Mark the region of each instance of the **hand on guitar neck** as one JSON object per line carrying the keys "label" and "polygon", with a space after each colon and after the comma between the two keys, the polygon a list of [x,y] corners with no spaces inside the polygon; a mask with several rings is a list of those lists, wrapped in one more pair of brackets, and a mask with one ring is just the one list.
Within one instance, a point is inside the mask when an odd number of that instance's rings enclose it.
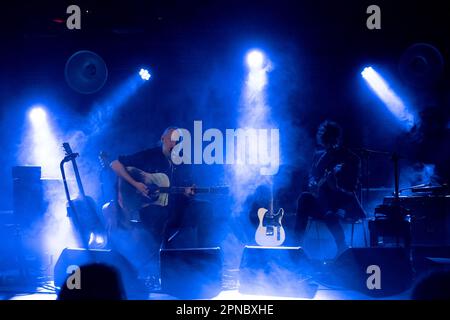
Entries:
{"label": "hand on guitar neck", "polygon": [[196,186],[194,183],[192,186],[188,187],[185,188],[184,193],[185,196],[190,197],[194,196],[196,192]]}
{"label": "hand on guitar neck", "polygon": [[119,186],[119,193],[122,200],[122,206],[128,210],[137,210],[148,205],[168,206],[168,194],[183,194],[187,196],[192,196],[198,193],[225,194],[228,193],[228,187],[198,187],[194,185],[189,187],[176,187],[170,186],[170,181],[168,176],[164,173],[149,173],[134,167],[126,167],[125,169],[134,182],[133,185],[125,181],[120,181]]}
{"label": "hand on guitar neck", "polygon": [[[146,198],[151,199],[150,195],[152,194],[150,193],[156,194],[160,192],[159,188],[154,188],[150,189],[145,183],[139,182],[137,182],[133,185],[136,189],[136,191]],[[187,196],[190,197],[195,195],[196,191],[196,186],[194,185],[190,187],[180,187],[180,190],[185,190],[177,193],[182,193]]]}

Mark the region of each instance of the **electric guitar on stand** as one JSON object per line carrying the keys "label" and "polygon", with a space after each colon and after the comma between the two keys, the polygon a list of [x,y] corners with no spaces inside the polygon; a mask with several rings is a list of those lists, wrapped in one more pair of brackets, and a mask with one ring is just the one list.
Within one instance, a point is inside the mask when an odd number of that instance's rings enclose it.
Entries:
{"label": "electric guitar on stand", "polygon": [[285,231],[282,225],[282,219],[284,215],[284,209],[280,208],[274,215],[273,202],[273,186],[270,182],[270,204],[268,209],[264,208],[259,208],[257,213],[259,222],[255,235],[255,240],[258,245],[265,246],[280,246],[284,243],[285,239]]}

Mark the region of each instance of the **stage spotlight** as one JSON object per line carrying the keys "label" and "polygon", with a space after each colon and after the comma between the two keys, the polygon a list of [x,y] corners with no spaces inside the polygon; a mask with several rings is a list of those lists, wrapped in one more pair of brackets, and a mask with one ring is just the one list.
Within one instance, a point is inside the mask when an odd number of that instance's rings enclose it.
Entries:
{"label": "stage spotlight", "polygon": [[51,118],[45,106],[39,105],[34,105],[29,110],[28,114],[27,114],[30,125],[28,126],[23,146],[24,153],[20,155],[23,162],[30,165],[42,166],[42,175],[46,178],[53,178],[59,176],[59,160],[54,154],[60,149],[57,134],[51,124]]}
{"label": "stage spotlight", "polygon": [[45,123],[46,121],[46,112],[43,107],[37,106],[31,109],[29,113],[29,117],[32,123],[36,125],[41,125]]}
{"label": "stage spotlight", "polygon": [[143,80],[149,80],[151,76],[148,70],[142,68],[141,70],[140,68],[139,74]]}
{"label": "stage spotlight", "polygon": [[[62,141],[62,135],[57,124],[54,120],[57,106],[50,104],[46,104],[32,103],[29,109],[23,113],[24,120],[26,120],[23,130],[21,143],[17,161],[23,166],[36,166],[41,167],[40,183],[42,190],[42,196],[44,203],[43,212],[36,224],[31,225],[31,230],[35,230],[39,229],[39,234],[33,240],[33,248],[38,249],[47,256],[51,257],[59,254],[64,247],[73,247],[78,245],[70,221],[66,217],[66,211],[67,201],[63,192],[61,193],[61,180],[60,162],[64,155],[60,143]],[[70,175],[69,183],[72,191],[73,184],[71,183],[74,179]],[[30,188],[35,192],[36,186],[32,185],[27,190]],[[59,112],[60,117],[66,114]],[[29,211],[27,214],[36,214]],[[33,212],[33,207],[29,209]]]}
{"label": "stage spotlight", "polygon": [[403,102],[389,86],[382,76],[371,67],[370,66],[365,68],[361,73],[362,76],[376,94],[382,101],[392,114],[399,120],[403,123],[408,130],[411,129],[414,124],[414,116],[408,109]]}
{"label": "stage spotlight", "polygon": [[148,70],[141,68],[137,75],[135,71],[133,71],[128,78],[123,80],[114,90],[111,90],[111,94],[103,101],[97,104],[95,108],[91,111],[89,118],[89,127],[91,130],[90,134],[92,135],[101,133],[109,125],[112,118],[120,108],[124,106],[129,99],[142,87],[144,86],[151,76]]}
{"label": "stage spotlight", "polygon": [[253,50],[247,54],[247,64],[250,69],[254,70],[263,68],[264,60],[264,56],[262,52],[257,50]]}

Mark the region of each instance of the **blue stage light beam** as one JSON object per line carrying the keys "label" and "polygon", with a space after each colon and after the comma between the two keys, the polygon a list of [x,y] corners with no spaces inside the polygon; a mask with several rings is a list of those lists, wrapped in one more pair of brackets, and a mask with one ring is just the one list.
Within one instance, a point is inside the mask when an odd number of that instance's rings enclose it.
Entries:
{"label": "blue stage light beam", "polygon": [[[33,240],[33,244],[50,257],[56,257],[64,247],[73,247],[78,245],[72,226],[66,212],[67,201],[60,184],[56,184],[50,181],[60,181],[61,174],[59,165],[64,156],[64,153],[61,146],[61,142],[65,140],[58,127],[53,122],[53,115],[51,111],[53,109],[41,104],[35,104],[30,108],[25,116],[26,124],[22,142],[18,151],[18,159],[21,165],[27,165],[40,166],[43,180],[43,193],[46,203],[46,211],[44,216],[36,223],[40,232]],[[69,190],[75,191],[76,187],[72,171],[69,168],[68,173]],[[72,197],[76,195],[72,193]]]}
{"label": "blue stage light beam", "polygon": [[414,115],[410,112],[408,108],[378,72],[377,72],[371,67],[366,67],[361,73],[362,76],[376,94],[389,110],[404,126],[408,130],[412,128],[414,124]]}
{"label": "blue stage light beam", "polygon": [[21,152],[21,160],[24,164],[41,166],[42,172],[42,176],[46,178],[55,178],[59,177],[59,163],[58,151],[61,149],[59,145],[57,135],[52,128],[48,118],[48,114],[45,106],[39,105],[34,105],[27,114],[31,125],[27,131],[27,138],[22,145],[23,149]]}
{"label": "blue stage light beam", "polygon": [[89,124],[90,134],[97,134],[103,131],[109,124],[115,113],[145,84],[151,77],[151,76],[148,70],[142,68],[139,72],[139,74],[134,73],[126,79],[114,90],[113,90],[111,95],[107,96],[105,100],[94,105],[89,117]]}
{"label": "blue stage light beam", "polygon": [[249,68],[253,70],[256,69],[260,69],[263,67],[264,61],[264,55],[261,51],[257,50],[251,50],[247,55],[247,64]]}

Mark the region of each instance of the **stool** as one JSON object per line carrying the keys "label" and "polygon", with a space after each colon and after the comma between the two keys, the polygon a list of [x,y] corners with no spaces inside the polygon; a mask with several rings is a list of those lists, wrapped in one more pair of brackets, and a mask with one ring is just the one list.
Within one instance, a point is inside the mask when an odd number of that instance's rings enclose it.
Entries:
{"label": "stool", "polygon": [[[354,239],[355,225],[361,225],[362,227],[363,234],[364,238],[364,244],[366,248],[368,245],[366,231],[365,224],[364,226],[365,221],[364,219],[350,220],[346,219],[342,219],[339,221],[343,224],[350,224],[351,226],[351,233],[350,246],[353,247]],[[320,239],[320,232],[319,223],[324,223],[323,219],[318,219],[310,217],[308,219],[308,226],[306,232],[308,232],[312,228],[312,224],[315,223],[317,238]],[[320,247],[320,241],[319,243],[319,249]]]}
{"label": "stool", "polygon": [[[371,247],[379,246],[379,237],[392,237],[396,239],[396,246],[400,246],[400,240],[403,240],[405,248],[409,248],[411,244],[411,222],[409,216],[404,219],[393,219],[386,217],[377,217],[369,222],[370,240]],[[385,240],[383,238],[383,243],[386,244]]]}

